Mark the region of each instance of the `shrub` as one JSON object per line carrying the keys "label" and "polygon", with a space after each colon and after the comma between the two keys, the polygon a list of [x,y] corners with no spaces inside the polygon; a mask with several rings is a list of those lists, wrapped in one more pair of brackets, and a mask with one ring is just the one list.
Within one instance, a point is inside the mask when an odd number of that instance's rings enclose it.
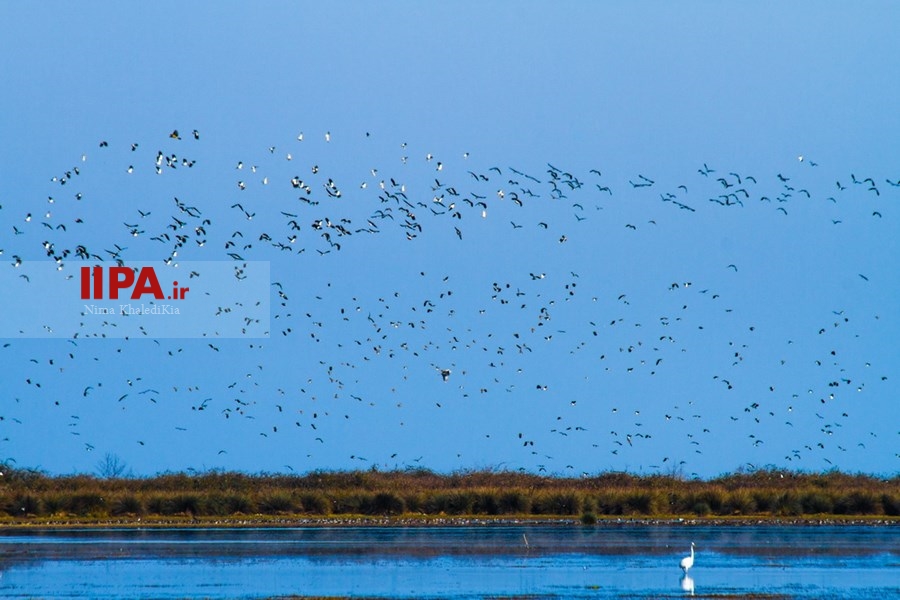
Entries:
{"label": "shrub", "polygon": [[711,511],[717,514],[721,514],[723,510],[724,496],[724,491],[719,488],[714,488],[703,491],[699,494],[699,501],[708,505]]}
{"label": "shrub", "polygon": [[317,493],[305,493],[300,496],[300,502],[303,512],[311,514],[322,515],[328,515],[331,511],[331,503],[325,495]]}
{"label": "shrub", "polygon": [[64,510],[72,515],[85,516],[105,512],[106,508],[106,501],[97,493],[75,493],[63,499]]}
{"label": "shrub", "polygon": [[203,514],[217,516],[227,516],[235,514],[250,514],[256,512],[252,501],[247,495],[240,493],[212,493],[206,495],[203,499],[202,506]]}
{"label": "shrub", "polygon": [[424,496],[421,494],[414,493],[404,494],[403,498],[407,512],[420,512],[423,510]]}
{"label": "shrub", "polygon": [[424,506],[426,513],[431,514],[439,514],[443,513],[456,515],[463,514],[473,514],[476,498],[473,493],[462,491],[456,492],[442,493],[436,494],[427,499]]}
{"label": "shrub", "polygon": [[708,503],[700,501],[693,505],[692,510],[693,513],[699,516],[705,516],[711,514],[712,510]]}
{"label": "shrub", "polygon": [[159,495],[152,495],[146,502],[147,510],[149,514],[160,515],[166,514],[165,511],[166,497]]}
{"label": "shrub", "polygon": [[140,515],[144,514],[145,509],[142,501],[136,495],[128,494],[114,500],[111,504],[110,513],[115,516],[134,515]]}
{"label": "shrub", "polygon": [[201,499],[197,494],[189,493],[187,494],[178,494],[164,499],[159,506],[159,514],[166,515],[186,514],[192,516],[201,514]]}
{"label": "shrub", "polygon": [[581,495],[582,507],[582,511],[586,513],[594,513],[596,510],[596,503],[594,498],[589,495],[583,494]]}
{"label": "shrub", "polygon": [[576,493],[561,492],[563,493],[549,493],[541,494],[535,497],[532,502],[532,514],[557,515],[576,515],[580,513],[582,505],[581,499]]}
{"label": "shrub", "polygon": [[477,499],[477,495],[471,492],[465,491],[446,494],[446,513],[458,515],[473,514],[475,511],[475,506]]}
{"label": "shrub", "polygon": [[758,511],[772,513],[776,512],[778,500],[777,494],[771,490],[763,490],[752,493],[752,497]]}
{"label": "shrub", "polygon": [[476,514],[496,515],[500,513],[500,506],[499,499],[496,493],[490,492],[482,492],[477,495],[473,511]]}
{"label": "shrub", "polygon": [[11,516],[34,516],[40,514],[41,510],[41,501],[37,496],[25,493],[16,496],[7,501],[4,507],[4,511]]}
{"label": "shrub", "polygon": [[650,492],[644,491],[630,493],[626,495],[622,510],[622,514],[637,514],[650,515],[655,514],[654,497]]}
{"label": "shrub", "polygon": [[723,508],[723,512],[730,514],[747,515],[752,514],[756,511],[756,506],[752,495],[744,490],[736,490],[727,495]]}
{"label": "shrub", "polygon": [[500,494],[498,501],[498,510],[500,514],[528,514],[531,510],[531,500],[524,492],[518,491],[512,491]]}
{"label": "shrub", "polygon": [[832,513],[834,509],[834,505],[830,496],[823,492],[818,491],[804,493],[801,498],[802,509],[804,513],[811,514],[827,514]]}
{"label": "shrub", "polygon": [[835,501],[834,510],[836,514],[856,515],[863,514],[881,514],[882,510],[880,499],[873,493],[866,491],[854,491],[849,494],[844,495]]}
{"label": "shrub", "polygon": [[362,509],[365,502],[364,496],[360,494],[348,493],[343,493],[336,496],[333,501],[333,512],[337,514],[361,514],[365,511]]}
{"label": "shrub", "polygon": [[278,514],[291,513],[296,511],[297,506],[292,496],[289,492],[276,491],[268,494],[260,499],[258,503],[258,507],[259,511],[265,514]]}
{"label": "shrub", "polygon": [[249,497],[243,494],[237,493],[233,493],[225,496],[225,502],[227,514],[234,514],[238,513],[247,514],[253,514],[256,510],[255,504]]}
{"label": "shrub", "polygon": [[891,516],[900,516],[900,495],[892,495],[888,493],[884,493],[881,497],[881,502],[885,514]]}
{"label": "shrub", "polygon": [[0,479],[0,513],[16,517],[71,514],[82,517],[149,514],[231,515],[240,513],[371,514],[393,515],[408,512],[431,514],[540,515],[567,515],[748,514],[798,515],[827,514],[900,516],[900,479],[838,473],[796,473],[772,470],[734,473],[710,481],[677,479],[669,476],[640,477],[623,473],[608,473],[589,478],[558,478],[508,471],[464,471],[445,476],[428,471],[317,472],[302,476],[214,472],[197,475],[170,473],[143,479],[117,478],[104,480],[90,475],[48,476],[38,471],[10,469]]}
{"label": "shrub", "polygon": [[372,514],[392,515],[401,514],[405,511],[405,501],[399,496],[389,492],[382,492],[375,495],[372,500],[370,510]]}
{"label": "shrub", "polygon": [[624,502],[621,494],[607,493],[599,494],[594,498],[595,504],[599,513],[607,515],[619,515],[623,514],[624,506]]}
{"label": "shrub", "polygon": [[683,494],[675,492],[677,493],[669,493],[666,498],[667,510],[669,514],[681,514],[691,512],[691,509],[696,502],[696,501],[691,494]]}
{"label": "shrub", "polygon": [[776,502],[776,506],[779,514],[789,516],[798,516],[803,514],[803,507],[799,495],[793,492],[785,492],[779,496]]}
{"label": "shrub", "polygon": [[42,512],[46,515],[58,515],[65,512],[65,503],[61,495],[57,494],[52,494],[48,495],[45,495],[42,500]]}

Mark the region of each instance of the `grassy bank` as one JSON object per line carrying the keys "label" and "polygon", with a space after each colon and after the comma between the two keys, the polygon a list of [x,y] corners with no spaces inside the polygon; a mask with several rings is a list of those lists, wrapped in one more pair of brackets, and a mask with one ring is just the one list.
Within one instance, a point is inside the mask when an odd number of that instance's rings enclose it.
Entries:
{"label": "grassy bank", "polygon": [[103,478],[86,475],[50,476],[39,472],[3,467],[0,482],[0,521],[17,522],[39,519],[201,519],[248,517],[332,518],[347,517],[465,517],[576,518],[588,523],[610,517],[653,518],[705,518],[896,517],[900,516],[900,476],[888,479],[834,472],[816,474],[766,470],[731,474],[705,481],[687,480],[671,476],[639,476],[622,473],[606,473],[584,478],[549,477],[513,472],[478,471],[443,475],[424,470],[391,471],[317,472],[297,476],[214,472],[192,475],[180,473],[141,478]]}

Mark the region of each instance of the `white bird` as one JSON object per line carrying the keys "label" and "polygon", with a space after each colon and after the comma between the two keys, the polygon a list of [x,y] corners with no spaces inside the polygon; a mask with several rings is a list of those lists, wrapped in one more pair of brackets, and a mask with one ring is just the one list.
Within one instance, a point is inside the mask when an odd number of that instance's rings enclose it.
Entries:
{"label": "white bird", "polygon": [[683,558],[680,563],[680,566],[686,575],[687,571],[693,566],[694,560],[694,544],[692,541],[691,546],[691,551],[690,555]]}

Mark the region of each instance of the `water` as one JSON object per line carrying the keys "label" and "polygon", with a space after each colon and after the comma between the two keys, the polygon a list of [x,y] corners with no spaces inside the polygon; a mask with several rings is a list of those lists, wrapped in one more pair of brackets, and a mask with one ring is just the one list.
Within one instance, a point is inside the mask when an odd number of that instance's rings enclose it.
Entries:
{"label": "water", "polygon": [[[271,529],[133,529],[0,531],[0,596],[5,597],[82,598],[251,598],[289,596],[358,596],[392,598],[474,598],[519,596],[555,598],[642,598],[741,597],[754,593],[763,598],[900,598],[900,526],[602,526],[598,527],[485,525],[458,527],[326,527]],[[696,543],[696,560],[686,579],[677,564]]]}

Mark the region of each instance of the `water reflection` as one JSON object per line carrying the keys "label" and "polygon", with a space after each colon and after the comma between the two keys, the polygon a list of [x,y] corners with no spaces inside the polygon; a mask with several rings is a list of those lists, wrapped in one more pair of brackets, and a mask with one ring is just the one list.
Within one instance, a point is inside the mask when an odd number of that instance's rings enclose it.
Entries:
{"label": "water reflection", "polygon": [[[702,550],[702,594],[736,596],[753,593],[797,599],[897,597],[896,569],[900,548],[900,527],[656,527],[560,527],[523,525],[438,528],[326,528],[199,530],[0,530],[0,597],[61,597],[73,595],[95,598],[271,597],[297,595],[467,599],[488,597],[655,598],[672,595],[679,563],[693,539]],[[695,595],[695,580],[686,573],[677,581],[683,595]]]}
{"label": "water reflection", "polygon": [[695,586],[694,579],[685,573],[680,580],[681,589],[685,592],[690,593],[691,596],[693,596],[695,591]]}

